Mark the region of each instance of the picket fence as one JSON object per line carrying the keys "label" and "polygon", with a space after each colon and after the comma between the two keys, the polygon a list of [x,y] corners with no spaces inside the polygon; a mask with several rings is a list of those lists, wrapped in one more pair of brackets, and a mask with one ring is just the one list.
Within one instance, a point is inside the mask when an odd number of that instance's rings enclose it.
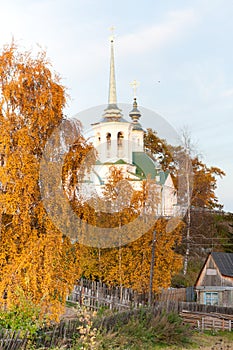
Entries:
{"label": "picket fence", "polygon": [[[169,312],[175,312],[181,315],[184,322],[189,324],[197,329],[204,330],[208,329],[215,330],[233,330],[233,308],[198,304],[193,301],[194,295],[192,288],[174,289],[162,290],[160,294],[153,294],[152,303],[150,306],[155,314],[164,311]],[[103,283],[81,279],[68,298],[68,302],[75,306],[78,304],[84,305],[91,310],[98,310],[102,308],[107,308],[119,311],[111,316],[111,321],[107,317],[102,324],[108,327],[111,323],[115,323],[114,319],[123,315],[126,321],[133,313],[137,313],[142,306],[148,307],[148,293],[139,293],[127,288],[113,287],[109,287]],[[0,350],[7,350],[30,349],[31,343],[36,348],[50,348],[63,345],[68,349],[76,332],[77,334],[80,323],[74,313],[74,317],[64,319],[58,324],[56,324],[50,328],[39,331],[33,339],[27,333],[20,331],[0,330]]]}
{"label": "picket fence", "polygon": [[[200,330],[227,330],[229,331],[233,329],[233,308],[229,307],[225,307],[199,304],[193,301],[195,298],[194,289],[190,287],[191,288],[182,288],[162,290],[160,293],[154,293],[152,299],[151,307],[156,310],[165,310],[168,312],[175,312],[181,315],[184,322],[189,324],[193,327]],[[69,299],[72,302],[85,305],[89,310],[97,310],[101,308],[106,308],[119,311],[128,310],[133,310],[143,306],[148,306],[148,293],[139,293],[131,289],[126,288],[114,287],[110,288],[104,283],[81,279],[72,292]]]}
{"label": "picket fence", "polygon": [[[142,306],[148,305],[149,295],[148,293],[140,293],[132,289],[116,286],[110,287],[101,282],[82,279],[78,281],[68,299],[72,304],[72,302],[85,305],[88,308],[92,310],[97,310],[101,308],[108,308],[112,310],[122,310],[141,307]],[[159,293],[153,293],[151,307],[158,301],[194,301],[194,292],[192,287],[188,288],[164,289]]]}
{"label": "picket fence", "polygon": [[[33,348],[44,349],[59,346],[64,346],[67,350],[72,346],[73,338],[78,332],[78,328],[80,325],[80,321],[76,318],[74,319],[64,320],[47,329],[41,329],[32,339],[28,334],[21,331],[15,332],[8,330],[0,330],[0,350],[10,350],[29,349]],[[193,302],[184,302],[170,301],[156,301],[151,309],[155,315],[163,311],[170,312],[176,312],[180,314],[184,322],[189,324],[197,329],[204,330],[208,329],[213,330],[233,330],[233,308],[222,307],[207,305],[200,305]],[[100,324],[96,324],[94,327],[103,326],[109,329],[113,326],[120,320],[126,323],[130,317],[140,311],[140,309],[127,309],[103,318]]]}
{"label": "picket fence", "polygon": [[74,320],[62,321],[58,324],[56,324],[51,327],[47,329],[45,328],[40,331],[33,337],[26,333],[22,331],[0,330],[0,350],[9,350],[30,349],[34,349],[36,348],[41,349],[52,348],[57,346],[61,346],[65,345],[65,348],[69,348],[73,341],[73,337],[76,332],[77,334],[77,329],[80,324],[80,321],[76,319],[72,319]]}

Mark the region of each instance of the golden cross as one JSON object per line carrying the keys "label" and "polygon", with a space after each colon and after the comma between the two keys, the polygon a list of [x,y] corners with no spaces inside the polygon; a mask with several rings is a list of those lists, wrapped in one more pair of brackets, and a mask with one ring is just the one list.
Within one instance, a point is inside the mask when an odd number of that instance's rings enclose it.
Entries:
{"label": "golden cross", "polygon": [[109,29],[111,33],[110,40],[113,41],[114,40],[114,36],[115,28],[114,26],[111,26]]}
{"label": "golden cross", "polygon": [[130,83],[130,85],[133,89],[134,98],[135,96],[136,98],[137,88],[138,88],[140,84],[137,80],[132,80],[134,81]]}

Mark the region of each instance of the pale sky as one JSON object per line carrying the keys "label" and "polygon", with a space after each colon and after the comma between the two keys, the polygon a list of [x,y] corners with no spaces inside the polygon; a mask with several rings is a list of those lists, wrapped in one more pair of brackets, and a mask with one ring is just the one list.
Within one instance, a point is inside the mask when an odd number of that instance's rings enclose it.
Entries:
{"label": "pale sky", "polygon": [[[53,67],[61,76],[71,98],[65,113],[70,117],[84,110],[100,105],[106,105],[108,94],[109,64],[109,29],[113,24],[116,28],[115,55],[118,102],[130,104],[132,100],[132,93],[129,83],[136,78],[141,83],[137,94],[139,104],[159,114],[178,131],[185,126],[190,130],[193,140],[197,145],[197,150],[206,164],[219,167],[226,172],[226,177],[218,182],[218,194],[220,203],[224,204],[224,210],[233,212],[233,136],[233,47],[232,43],[233,29],[233,0],[150,0],[144,1],[120,0],[116,1],[96,0],[0,0],[0,47],[11,42],[12,36],[22,49],[46,49]],[[143,115],[141,121],[144,127],[150,127],[156,130],[156,124]],[[93,115],[82,121],[85,126],[91,121],[95,122],[99,120],[100,116]]]}

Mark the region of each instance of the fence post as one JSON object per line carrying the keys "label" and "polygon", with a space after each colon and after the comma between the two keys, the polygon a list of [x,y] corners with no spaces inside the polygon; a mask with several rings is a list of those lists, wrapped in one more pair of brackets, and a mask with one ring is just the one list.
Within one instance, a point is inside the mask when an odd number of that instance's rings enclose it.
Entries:
{"label": "fence post", "polygon": [[204,331],[204,317],[202,317],[201,320],[201,330]]}

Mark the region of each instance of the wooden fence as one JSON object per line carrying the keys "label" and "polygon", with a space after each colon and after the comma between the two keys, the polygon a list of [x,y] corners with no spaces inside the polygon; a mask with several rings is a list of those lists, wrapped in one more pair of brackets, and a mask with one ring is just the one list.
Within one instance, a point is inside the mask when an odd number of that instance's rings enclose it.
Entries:
{"label": "wooden fence", "polygon": [[22,332],[18,331],[5,330],[1,330],[0,333],[0,349],[3,350],[12,350],[25,349],[28,342],[28,337],[26,332],[26,334],[22,334]]}
{"label": "wooden fence", "polygon": [[77,328],[80,324],[80,321],[76,319],[76,320],[63,321],[47,329],[43,329],[40,331],[33,337],[22,331],[1,330],[0,335],[0,350],[14,350],[36,348],[50,348],[65,345],[67,349],[72,343],[74,334],[78,332]]}
{"label": "wooden fence", "polygon": [[216,313],[210,314],[212,313],[192,312],[185,310],[183,310],[180,314],[184,322],[189,324],[193,327],[203,331],[203,330],[226,331],[231,331],[233,328],[233,315],[220,314]]}
{"label": "wooden fence", "polygon": [[[156,315],[164,311],[171,312],[176,312],[180,314],[184,322],[189,324],[197,329],[204,330],[226,330],[231,331],[233,328],[233,308],[228,308],[206,305],[200,305],[195,303],[171,301],[167,300],[168,301],[155,301],[151,311]],[[50,348],[58,346],[65,346],[65,348],[69,349],[75,334],[77,334],[80,321],[77,319],[64,320],[50,328],[44,329],[38,332],[33,338],[23,332],[15,332],[7,330],[0,330],[0,350],[9,350],[30,349],[32,344],[36,348]],[[117,320],[127,324],[129,317],[140,312],[140,309],[128,309],[111,315],[99,320],[100,324],[95,324],[95,327],[104,326],[106,329],[110,328],[116,324]]]}
{"label": "wooden fence", "polygon": [[208,305],[200,304],[193,302],[179,302],[179,312],[183,311],[181,310],[186,310],[194,313],[196,312],[212,314],[215,313],[227,315],[233,315],[233,307],[226,307],[214,305]]}
{"label": "wooden fence", "polygon": [[[168,312],[175,312],[181,315],[185,323],[188,323],[192,326],[201,330],[207,330],[211,329],[220,330],[229,330],[233,329],[233,308],[198,304],[194,302],[194,293],[193,288],[180,288],[178,289],[171,289],[163,290],[158,294],[153,294],[151,307],[157,310],[165,310]],[[131,289],[116,287],[110,288],[105,283],[90,281],[83,279],[76,285],[70,297],[71,301],[85,305],[88,309],[97,310],[103,307],[119,311],[136,309],[140,307],[148,305],[148,293],[141,294]]]}
{"label": "wooden fence", "polygon": [[[105,284],[101,282],[92,281],[81,279],[72,292],[68,299],[69,301],[78,303],[83,304],[90,309],[95,310],[102,308],[108,308],[112,310],[121,310],[133,308],[138,308],[138,307],[147,305],[149,297],[148,293],[138,293],[137,291],[127,288],[114,287],[110,287]],[[194,301],[194,295],[193,288],[179,288],[175,289],[171,288],[173,289],[161,290],[161,293],[154,293],[152,299],[152,305],[158,301],[177,301],[175,302],[184,301]]]}
{"label": "wooden fence", "polygon": [[[155,314],[163,311],[179,313],[185,323],[188,323],[192,326],[201,330],[227,330],[229,331],[233,329],[233,308],[198,304],[189,300],[193,300],[193,290],[182,288],[180,289],[174,289],[162,290],[160,294],[153,295],[151,308]],[[72,303],[84,304],[89,309],[95,310],[103,307],[120,311],[119,316],[128,317],[133,312],[137,312],[140,306],[148,306],[148,293],[141,294],[127,288],[112,287],[111,288],[100,282],[94,282],[80,279],[80,283],[76,285],[68,300]],[[44,329],[37,333],[33,339],[23,332],[14,332],[6,330],[0,330],[0,350],[16,350],[29,348],[31,342],[37,348],[49,348],[64,345],[68,348],[72,341],[73,335],[78,332],[76,331],[81,322],[77,319],[66,319],[48,329]],[[110,323],[114,321],[114,317],[119,317],[114,314]],[[106,319],[106,325],[109,321]]]}

